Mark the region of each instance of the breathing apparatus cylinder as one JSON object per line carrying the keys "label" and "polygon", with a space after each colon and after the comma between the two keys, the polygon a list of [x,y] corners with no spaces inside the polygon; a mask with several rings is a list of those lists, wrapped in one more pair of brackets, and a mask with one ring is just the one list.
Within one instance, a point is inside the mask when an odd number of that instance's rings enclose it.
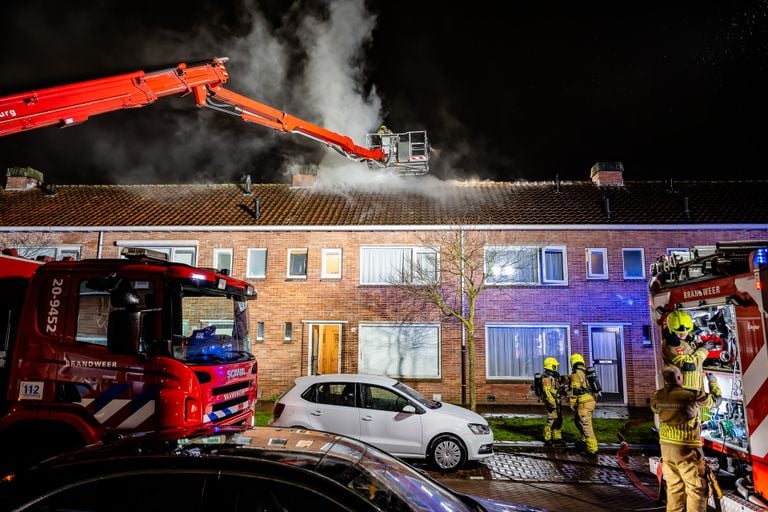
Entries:
{"label": "breathing apparatus cylinder", "polygon": [[541,399],[543,398],[543,394],[542,373],[535,373],[533,383],[531,387],[533,390],[537,398]]}
{"label": "breathing apparatus cylinder", "polygon": [[591,393],[596,394],[601,393],[602,389],[598,376],[594,367],[588,367],[585,372],[588,385],[590,389]]}

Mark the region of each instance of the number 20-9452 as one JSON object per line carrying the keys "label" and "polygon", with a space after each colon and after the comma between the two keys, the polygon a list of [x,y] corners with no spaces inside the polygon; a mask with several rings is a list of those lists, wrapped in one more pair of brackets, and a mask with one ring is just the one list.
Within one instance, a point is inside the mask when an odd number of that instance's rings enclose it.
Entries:
{"label": "number 20-9452", "polygon": [[47,321],[45,329],[47,334],[56,334],[58,324],[60,300],[59,297],[61,296],[62,292],[63,279],[57,278],[53,278],[50,293],[50,299],[48,303],[49,311],[48,309]]}

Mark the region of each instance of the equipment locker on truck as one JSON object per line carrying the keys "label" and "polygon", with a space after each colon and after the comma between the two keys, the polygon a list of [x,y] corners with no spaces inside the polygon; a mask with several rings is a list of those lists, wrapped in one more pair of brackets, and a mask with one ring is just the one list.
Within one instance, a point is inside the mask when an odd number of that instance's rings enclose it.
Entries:
{"label": "equipment locker on truck", "polygon": [[715,344],[704,364],[704,371],[715,373],[722,391],[723,401],[717,409],[703,412],[702,438],[706,455],[717,458],[720,480],[732,479],[734,490],[725,490],[721,505],[724,511],[758,510],[768,507],[768,347],[766,341],[766,308],[768,304],[768,241],[727,241],[711,246],[693,247],[687,256],[673,255],[659,257],[651,266],[650,299],[651,314],[657,324],[654,347],[657,351],[657,371],[661,369],[660,345],[665,319],[673,310],[682,309],[690,315],[694,324],[694,333],[701,340]]}

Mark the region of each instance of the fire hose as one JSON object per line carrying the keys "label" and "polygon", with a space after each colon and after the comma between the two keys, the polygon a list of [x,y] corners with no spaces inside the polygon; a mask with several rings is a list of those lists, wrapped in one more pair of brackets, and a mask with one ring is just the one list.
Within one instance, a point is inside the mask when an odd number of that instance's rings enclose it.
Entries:
{"label": "fire hose", "polygon": [[662,487],[662,463],[657,464],[656,474],[658,481],[658,487],[656,491],[651,490],[647,485],[641,481],[627,463],[627,454],[629,450],[629,447],[626,441],[622,440],[620,448],[617,453],[618,463],[629,479],[633,484],[637,488],[645,494],[656,503],[659,503]]}

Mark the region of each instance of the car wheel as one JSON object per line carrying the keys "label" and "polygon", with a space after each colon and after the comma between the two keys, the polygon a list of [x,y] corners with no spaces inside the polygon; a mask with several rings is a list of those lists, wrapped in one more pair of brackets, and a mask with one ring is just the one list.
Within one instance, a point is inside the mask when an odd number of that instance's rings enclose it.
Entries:
{"label": "car wheel", "polygon": [[443,435],[438,437],[431,443],[428,455],[431,464],[437,469],[441,471],[454,471],[461,467],[466,461],[467,456],[465,447],[461,441],[455,437],[448,435]]}

